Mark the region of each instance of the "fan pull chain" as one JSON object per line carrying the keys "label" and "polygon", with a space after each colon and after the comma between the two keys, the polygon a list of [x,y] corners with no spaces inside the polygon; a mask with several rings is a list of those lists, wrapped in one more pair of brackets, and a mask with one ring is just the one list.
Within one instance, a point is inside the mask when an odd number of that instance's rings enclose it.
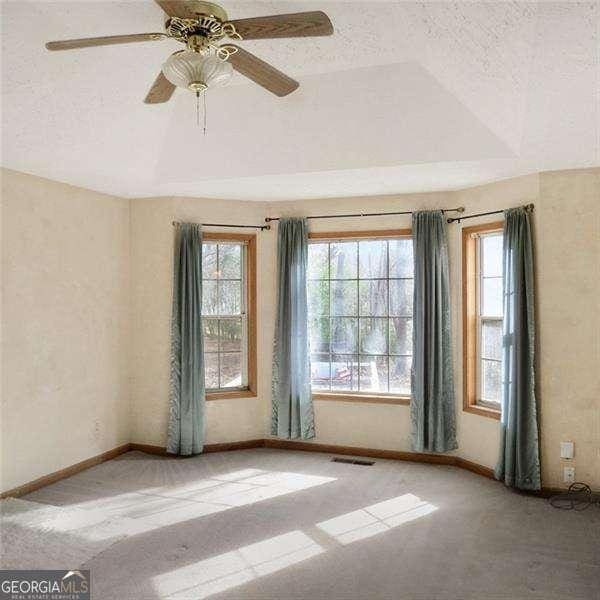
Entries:
{"label": "fan pull chain", "polygon": [[203,90],[203,134],[206,135],[207,116],[206,101],[206,90]]}
{"label": "fan pull chain", "polygon": [[[206,135],[207,114],[206,113],[206,93],[203,89],[203,134]],[[197,126],[201,125],[200,124],[200,92],[196,90],[196,98]]]}
{"label": "fan pull chain", "polygon": [[196,118],[197,126],[199,126],[199,118],[200,120],[199,113],[200,108],[199,105],[199,91],[196,91]]}

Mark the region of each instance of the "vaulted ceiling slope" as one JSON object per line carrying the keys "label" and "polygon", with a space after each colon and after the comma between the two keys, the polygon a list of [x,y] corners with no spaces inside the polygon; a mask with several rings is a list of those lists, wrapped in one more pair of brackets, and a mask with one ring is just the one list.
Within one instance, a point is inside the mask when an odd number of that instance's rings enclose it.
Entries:
{"label": "vaulted ceiling slope", "polygon": [[176,195],[264,200],[395,193],[454,189],[530,172],[600,165],[600,2],[225,2],[223,7],[235,18],[321,9],[329,15],[336,31],[332,37],[247,41],[240,44],[301,82],[299,90],[284,98],[277,98],[237,74],[230,85],[207,93],[208,134],[197,127],[193,95],[178,89],[169,104],[147,105],[142,100],[165,59],[180,46],[171,40],[50,53],[43,47],[46,40],[161,31],[164,14],[153,1],[81,2],[2,2],[2,166],[125,197]]}

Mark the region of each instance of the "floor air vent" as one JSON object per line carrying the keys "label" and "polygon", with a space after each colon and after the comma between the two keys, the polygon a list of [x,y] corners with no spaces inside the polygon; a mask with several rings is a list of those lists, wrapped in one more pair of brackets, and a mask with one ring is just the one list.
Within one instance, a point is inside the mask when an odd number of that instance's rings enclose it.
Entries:
{"label": "floor air vent", "polygon": [[331,459],[333,462],[358,465],[367,466],[372,466],[375,462],[364,460],[354,459],[335,457]]}

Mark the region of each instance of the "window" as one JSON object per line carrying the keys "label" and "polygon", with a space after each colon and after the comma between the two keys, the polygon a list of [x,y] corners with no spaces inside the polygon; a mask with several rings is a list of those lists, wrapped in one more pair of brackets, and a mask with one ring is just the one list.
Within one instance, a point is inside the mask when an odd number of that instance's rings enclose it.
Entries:
{"label": "window", "polygon": [[393,232],[356,233],[351,239],[347,234],[311,234],[308,258],[308,285],[309,329],[311,353],[311,385],[315,397],[323,399],[336,399],[332,396],[357,396],[359,400],[410,396],[410,374],[412,359],[413,258],[410,231],[404,230]]}
{"label": "window", "polygon": [[463,311],[464,377],[464,410],[488,416],[499,417],[501,394],[503,296],[502,261],[502,249],[503,243],[502,222],[463,229]]}
{"label": "window", "polygon": [[207,399],[255,395],[255,337],[255,237],[236,234],[225,234],[203,233],[202,279],[202,318],[204,345],[205,384],[207,391]]}

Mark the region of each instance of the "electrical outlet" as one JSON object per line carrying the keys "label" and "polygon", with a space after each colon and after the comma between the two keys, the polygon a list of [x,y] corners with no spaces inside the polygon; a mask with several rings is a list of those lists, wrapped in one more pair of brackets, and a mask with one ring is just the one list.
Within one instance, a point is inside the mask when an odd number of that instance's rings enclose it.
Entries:
{"label": "electrical outlet", "polygon": [[575,482],[575,468],[573,467],[564,467],[563,472],[563,479],[565,483],[571,483]]}
{"label": "electrical outlet", "polygon": [[574,446],[573,442],[561,442],[561,455],[560,453],[561,458],[566,459],[573,459],[574,453]]}

